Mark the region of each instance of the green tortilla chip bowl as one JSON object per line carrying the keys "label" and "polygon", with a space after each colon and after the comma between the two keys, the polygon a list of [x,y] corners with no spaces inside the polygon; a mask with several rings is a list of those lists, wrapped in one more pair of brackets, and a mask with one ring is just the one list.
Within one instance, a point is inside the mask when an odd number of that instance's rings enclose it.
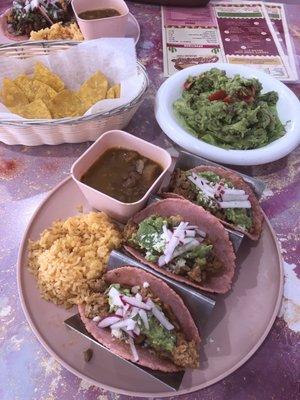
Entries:
{"label": "green tortilla chip bowl", "polygon": [[[262,71],[238,65],[232,65],[221,63],[212,63],[210,64],[200,65],[189,67],[178,72],[167,79],[161,86],[158,91],[156,96],[155,113],[157,121],[164,133],[175,143],[188,151],[213,161],[225,164],[238,165],[256,165],[268,163],[279,159],[285,156],[295,149],[300,143],[300,102],[294,93],[283,83],[267,74]],[[285,129],[285,134],[279,138],[264,146],[259,148],[248,150],[239,150],[227,149],[205,142],[189,131],[189,127],[175,114],[173,105],[175,101],[182,97],[183,86],[188,77],[195,76],[215,68],[226,71],[227,76],[232,77],[237,74],[245,78],[250,79],[255,78],[259,80],[262,85],[262,94],[270,91],[274,91],[278,93],[278,101],[276,105],[278,116]],[[207,132],[201,132],[203,135]]]}

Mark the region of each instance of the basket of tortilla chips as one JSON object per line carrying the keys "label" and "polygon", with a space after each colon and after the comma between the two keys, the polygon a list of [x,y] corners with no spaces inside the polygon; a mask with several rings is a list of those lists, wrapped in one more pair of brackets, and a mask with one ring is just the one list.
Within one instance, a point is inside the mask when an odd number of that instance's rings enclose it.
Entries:
{"label": "basket of tortilla chips", "polygon": [[96,140],[103,132],[113,129],[122,129],[127,125],[141,104],[148,86],[148,78],[144,68],[136,59],[134,42],[130,39],[99,39],[82,43],[70,42],[26,42],[0,46],[0,141],[9,144],[17,144],[30,145],[72,143]]}

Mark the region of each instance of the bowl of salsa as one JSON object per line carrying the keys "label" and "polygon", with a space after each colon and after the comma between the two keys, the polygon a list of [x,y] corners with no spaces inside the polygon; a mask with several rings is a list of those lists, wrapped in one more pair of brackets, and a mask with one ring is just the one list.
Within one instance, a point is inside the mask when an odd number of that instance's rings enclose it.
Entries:
{"label": "bowl of salsa", "polygon": [[129,218],[144,207],[151,193],[156,192],[159,188],[166,173],[170,168],[172,161],[171,157],[167,151],[121,130],[113,130],[105,133],[74,163],[71,169],[72,177],[92,207],[104,211],[112,217],[121,222],[125,222]]}
{"label": "bowl of salsa", "polygon": [[123,37],[125,36],[128,19],[129,10],[124,0],[102,0],[100,3],[99,0],[72,0],[72,7],[78,24],[83,35],[86,40],[96,39],[102,37]]}

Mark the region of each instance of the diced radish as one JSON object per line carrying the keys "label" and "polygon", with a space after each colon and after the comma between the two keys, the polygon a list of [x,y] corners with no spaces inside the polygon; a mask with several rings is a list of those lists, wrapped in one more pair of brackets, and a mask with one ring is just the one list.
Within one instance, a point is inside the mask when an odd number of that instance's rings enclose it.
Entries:
{"label": "diced radish", "polygon": [[120,317],[116,316],[108,316],[110,317],[106,317],[99,322],[98,327],[103,328],[110,326],[119,321],[120,321]]}
{"label": "diced radish", "polygon": [[133,340],[130,336],[128,339],[130,347],[133,357],[133,361],[136,362],[139,360],[139,357]]}
{"label": "diced radish", "polygon": [[135,307],[141,308],[146,310],[150,310],[148,306],[143,302],[136,299],[136,298],[123,295],[122,296],[122,301],[131,305]]}
{"label": "diced radish", "polygon": [[141,309],[140,311],[139,309],[139,316],[140,316],[143,323],[146,329],[149,330],[149,326],[148,317],[146,311]]}
{"label": "diced radish", "polygon": [[251,208],[251,203],[247,200],[245,201],[237,201],[219,202],[219,206],[222,208],[247,208],[245,209]]}

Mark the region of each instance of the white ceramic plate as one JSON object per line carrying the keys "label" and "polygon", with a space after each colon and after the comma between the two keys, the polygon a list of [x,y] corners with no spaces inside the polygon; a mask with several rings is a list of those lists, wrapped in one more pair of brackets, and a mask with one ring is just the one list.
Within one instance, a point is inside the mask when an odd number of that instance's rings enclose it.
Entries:
{"label": "white ceramic plate", "polygon": [[[217,63],[190,67],[176,73],[166,80],[159,89],[156,96],[155,112],[156,118],[161,128],[168,137],[180,146],[193,153],[211,160],[227,164],[238,165],[258,165],[274,161],[287,155],[300,144],[300,103],[296,96],[286,85],[272,77],[261,71],[238,65],[233,65]],[[283,124],[286,124],[286,134],[279,139],[261,148],[252,150],[229,150],[211,145],[197,138],[186,131],[177,120],[173,111],[173,106],[174,101],[181,97],[182,90],[184,82],[189,76],[199,74],[212,68],[218,68],[226,71],[229,77],[238,74],[247,78],[257,78],[262,84],[264,92],[273,90],[277,92],[279,96],[279,100],[277,106],[279,117]]]}

